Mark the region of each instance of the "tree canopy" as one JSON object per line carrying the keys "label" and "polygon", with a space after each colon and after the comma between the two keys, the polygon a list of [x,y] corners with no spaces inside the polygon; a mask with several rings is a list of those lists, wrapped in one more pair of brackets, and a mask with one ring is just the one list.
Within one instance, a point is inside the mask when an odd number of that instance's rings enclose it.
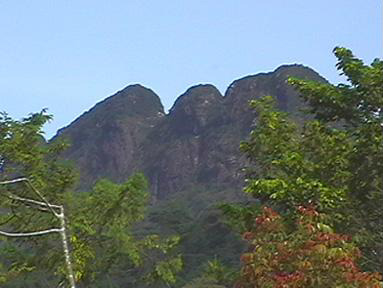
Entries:
{"label": "tree canopy", "polygon": [[[0,230],[13,231],[0,234],[0,279],[2,287],[24,287],[27,282],[29,287],[56,286],[65,285],[68,273],[64,260],[65,256],[54,233],[28,233],[32,231],[44,231],[59,232],[61,228],[50,228],[59,225],[58,220],[49,213],[50,209],[60,207],[66,210],[66,222],[64,226],[69,232],[68,241],[70,245],[75,280],[79,287],[111,287],[120,283],[152,282],[175,283],[175,273],[181,270],[182,262],[180,255],[173,251],[179,240],[178,237],[161,238],[157,235],[134,235],[134,225],[143,219],[148,202],[148,190],[146,178],[140,174],[134,175],[124,183],[116,184],[106,180],[99,181],[90,192],[75,192],[72,187],[76,179],[76,174],[71,166],[60,158],[59,153],[68,145],[62,142],[45,143],[41,127],[52,118],[44,110],[20,121],[13,120],[4,113],[0,117],[0,153],[1,163],[0,184],[1,211],[0,220]],[[11,239],[6,236],[22,235],[30,237]],[[44,200],[36,198],[36,194]]]}
{"label": "tree canopy", "polygon": [[[345,233],[352,236],[353,243],[361,249],[363,255],[358,262],[363,269],[382,272],[383,262],[383,211],[381,207],[383,200],[383,61],[376,58],[370,66],[355,57],[349,49],[335,47],[334,52],[338,60],[337,67],[347,79],[348,83],[335,85],[289,78],[289,83],[299,91],[306,104],[305,109],[309,116],[307,121],[298,121],[287,114],[274,109],[274,100],[270,97],[253,100],[250,104],[257,114],[255,126],[248,140],[241,144],[241,149],[249,159],[245,192],[260,200],[263,204],[270,205],[279,211],[289,224],[286,241],[295,241],[300,228],[293,223],[299,218],[298,207],[311,207],[324,216],[323,224],[334,228],[336,233]],[[271,257],[275,247],[265,247],[273,244],[266,241],[261,245]],[[290,274],[298,271],[284,270],[280,266],[272,272]],[[248,223],[248,231],[253,231],[258,226],[254,218],[253,222]],[[373,287],[371,286],[359,286],[356,282],[344,287]],[[262,264],[252,263],[256,269],[261,269]],[[226,208],[226,213],[231,213],[235,210]],[[330,276],[323,273],[323,279]],[[256,234],[255,239],[263,236]],[[316,226],[324,227],[318,222]],[[340,248],[344,253],[346,248]]]}

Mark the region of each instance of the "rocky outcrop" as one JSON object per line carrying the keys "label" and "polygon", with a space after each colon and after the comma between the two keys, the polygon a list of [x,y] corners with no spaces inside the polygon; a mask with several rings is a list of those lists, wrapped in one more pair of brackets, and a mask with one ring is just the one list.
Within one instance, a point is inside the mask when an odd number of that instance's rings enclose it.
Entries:
{"label": "rocky outcrop", "polygon": [[79,171],[81,177],[80,184],[80,188],[88,188],[96,180],[100,178],[109,178],[115,181],[122,181],[128,177],[135,169],[138,157],[137,152],[147,135],[161,120],[165,115],[161,102],[158,96],[151,90],[139,85],[131,85],[104,100],[82,115],[68,126],[58,131],[53,141],[58,138],[63,138],[68,139],[71,145],[62,157],[72,160]]}
{"label": "rocky outcrop", "polygon": [[88,112],[84,114],[67,127],[61,130],[58,137],[66,137],[71,140],[72,146],[63,157],[75,161],[81,173],[83,188],[87,188],[95,180],[101,177],[106,177],[119,181],[123,181],[134,172],[143,171],[149,179],[153,197],[161,199],[194,185],[237,188],[242,184],[240,170],[245,162],[239,151],[239,143],[246,138],[251,128],[255,116],[248,106],[250,100],[270,94],[275,98],[280,109],[296,114],[302,105],[297,93],[287,83],[288,76],[317,81],[326,81],[320,75],[311,69],[300,65],[285,65],[269,73],[262,73],[237,80],[230,85],[224,96],[212,85],[198,85],[190,88],[177,99],[166,116],[159,98],[153,91],[138,85],[129,86],[116,94],[99,103]]}
{"label": "rocky outcrop", "polygon": [[[163,198],[167,195],[183,189],[197,182],[200,182],[202,177],[201,172],[214,155],[214,150],[218,151],[218,146],[212,150],[212,145],[216,146],[213,140],[209,139],[209,135],[225,123],[225,113],[222,113],[224,108],[223,101],[223,97],[219,91],[213,85],[198,85],[189,89],[177,99],[170,111],[163,121],[148,137],[142,146],[143,156],[141,163],[141,168],[149,178],[152,185],[153,195],[158,198]],[[204,171],[206,180],[210,179],[212,175],[207,175],[208,171]],[[211,144],[207,142],[211,140]]]}

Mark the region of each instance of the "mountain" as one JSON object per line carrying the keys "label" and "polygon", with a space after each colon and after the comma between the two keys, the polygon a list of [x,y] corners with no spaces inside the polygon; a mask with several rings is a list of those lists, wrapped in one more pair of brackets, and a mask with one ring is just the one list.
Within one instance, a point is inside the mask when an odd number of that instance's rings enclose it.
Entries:
{"label": "mountain", "polygon": [[284,65],[269,73],[262,73],[235,80],[223,95],[211,84],[193,86],[177,99],[167,115],[165,113],[159,97],[151,90],[139,85],[131,85],[104,100],[82,115],[68,126],[60,130],[54,138],[67,138],[72,144],[69,150],[64,153],[64,158],[74,161],[80,172],[81,180],[79,189],[87,189],[98,179],[104,177],[120,182],[126,179],[135,172],[142,171],[149,179],[153,199],[165,199],[172,195],[196,186],[202,187],[231,188],[237,190],[242,185],[241,168],[245,163],[245,159],[239,152],[240,141],[246,138],[251,129],[255,114],[249,108],[248,104],[251,99],[269,95],[275,98],[280,109],[296,114],[302,106],[297,93],[287,83],[288,76],[317,81],[327,81],[309,67],[298,65]]}
{"label": "mountain", "polygon": [[135,170],[137,157],[137,152],[140,148],[141,144],[148,134],[160,121],[165,116],[164,109],[158,96],[151,90],[139,85],[131,85],[102,101],[97,104],[74,121],[67,127],[60,129],[52,141],[54,141],[58,138],[64,138],[70,141],[71,147],[64,153],[63,157],[74,161],[76,167],[81,173],[80,188],[89,188],[89,185],[99,178],[108,178],[118,181],[124,181]]}
{"label": "mountain", "polygon": [[299,65],[284,65],[269,73],[262,73],[235,80],[223,95],[214,85],[207,84],[190,87],[175,102],[169,113],[165,113],[159,97],[151,90],[139,85],[131,85],[100,102],[69,125],[59,131],[52,141],[62,138],[68,139],[73,144],[62,156],[67,159],[73,161],[80,173],[79,190],[89,189],[96,180],[105,177],[118,182],[122,182],[135,172],[142,171],[149,180],[153,204],[149,208],[146,220],[137,226],[137,235],[157,234],[162,235],[179,235],[182,239],[177,249],[183,256],[184,268],[175,287],[181,287],[202,274],[208,260],[217,259],[229,267],[237,267],[239,256],[243,251],[244,244],[240,237],[227,226],[216,204],[220,202],[235,202],[249,200],[242,194],[243,178],[242,168],[246,165],[246,160],[239,150],[240,142],[246,138],[256,122],[254,113],[249,107],[249,100],[268,95],[274,96],[279,108],[290,113],[294,117],[301,117],[299,110],[304,106],[295,90],[287,84],[287,78],[292,77],[322,82],[327,81],[310,68]]}

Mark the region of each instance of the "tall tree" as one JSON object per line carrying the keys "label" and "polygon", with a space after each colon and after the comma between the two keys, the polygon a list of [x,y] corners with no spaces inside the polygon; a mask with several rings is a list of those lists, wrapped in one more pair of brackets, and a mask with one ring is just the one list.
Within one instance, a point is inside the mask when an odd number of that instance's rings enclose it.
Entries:
{"label": "tall tree", "polygon": [[[91,192],[76,193],[71,189],[76,177],[71,167],[59,158],[59,154],[67,145],[61,142],[47,144],[43,138],[42,127],[52,117],[43,111],[20,121],[15,121],[3,113],[0,117],[0,156],[1,160],[0,187],[1,208],[0,219],[0,280],[5,287],[24,287],[28,282],[28,287],[55,286],[64,287],[68,282],[72,288],[76,279],[80,287],[113,287],[119,280],[121,284],[138,282],[129,278],[140,279],[145,274],[147,280],[158,280],[168,283],[175,282],[175,273],[182,268],[181,256],[172,252],[178,241],[178,237],[163,239],[155,235],[136,237],[133,232],[134,224],[143,219],[148,200],[147,182],[142,175],[135,175],[123,184],[115,184],[106,180],[98,182]],[[71,245],[74,272],[72,273],[68,241]],[[51,232],[59,232],[62,237],[61,245],[56,234]],[[64,207],[67,214],[64,218]],[[36,238],[39,234],[45,236]],[[130,272],[131,268],[135,273]]]}
{"label": "tall tree", "polygon": [[307,110],[313,117],[304,123],[298,123],[285,114],[274,109],[273,100],[269,97],[252,101],[251,105],[258,114],[255,124],[255,128],[251,133],[249,140],[241,144],[241,148],[253,165],[249,165],[246,192],[296,219],[297,206],[315,206],[320,213],[325,213],[337,232],[351,234],[355,242],[361,249],[364,255],[360,262],[364,268],[373,271],[383,271],[383,213],[381,206],[383,197],[383,61],[376,58],[371,65],[366,65],[352,54],[350,50],[343,48],[335,48],[334,52],[338,60],[337,67],[348,80],[347,84],[334,85],[294,79],[288,81],[299,91],[307,104]]}
{"label": "tall tree", "polygon": [[[0,116],[0,153],[2,161],[2,166],[0,175],[1,219],[2,240],[1,251],[6,254],[4,266],[8,268],[7,273],[3,273],[3,279],[8,280],[20,277],[24,271],[34,270],[37,265],[47,266],[57,262],[67,263],[67,270],[63,270],[63,275],[69,275],[70,286],[74,288],[74,279],[71,267],[65,222],[64,207],[55,203],[62,203],[63,195],[72,184],[75,178],[73,171],[58,159],[57,155],[66,145],[62,143],[47,146],[44,140],[41,127],[52,118],[44,110],[40,113],[36,113],[20,121],[14,121],[3,112]],[[61,235],[65,254],[59,249],[52,249],[58,245],[57,237],[51,233],[56,232]],[[7,241],[6,237],[16,237],[16,240]],[[42,240],[37,240],[36,236],[44,236]],[[35,249],[28,249],[32,243]],[[57,257],[51,257],[54,250]],[[44,254],[44,258],[35,256]],[[20,253],[23,249],[25,253]]]}
{"label": "tall tree", "polygon": [[116,184],[107,180],[99,180],[91,191],[68,195],[67,203],[71,217],[71,226],[74,262],[76,277],[80,283],[80,287],[89,287],[142,286],[146,282],[153,286],[156,281],[170,284],[176,281],[176,273],[180,271],[182,267],[181,257],[175,250],[180,238],[176,236],[164,238],[157,235],[136,235],[134,225],[144,219],[149,197],[146,178],[141,174],[136,174],[123,184]]}
{"label": "tall tree", "polygon": [[67,271],[66,271],[71,288],[75,288],[75,282],[70,252],[69,251],[67,231],[66,223],[65,219],[64,206],[60,205],[56,205],[48,202],[45,198],[33,185],[28,178],[17,178],[12,180],[0,181],[0,185],[11,185],[22,182],[29,186],[32,192],[37,195],[40,201],[35,200],[31,198],[26,198],[20,197],[8,191],[7,196],[10,199],[14,202],[24,205],[28,206],[28,208],[34,208],[38,214],[38,212],[46,212],[50,213],[53,217],[59,220],[60,226],[59,228],[55,228],[57,227],[37,231],[29,232],[18,231],[16,232],[8,232],[0,230],[0,235],[5,237],[20,238],[42,236],[48,235],[52,233],[60,233],[63,249],[63,253],[65,257],[66,267]]}

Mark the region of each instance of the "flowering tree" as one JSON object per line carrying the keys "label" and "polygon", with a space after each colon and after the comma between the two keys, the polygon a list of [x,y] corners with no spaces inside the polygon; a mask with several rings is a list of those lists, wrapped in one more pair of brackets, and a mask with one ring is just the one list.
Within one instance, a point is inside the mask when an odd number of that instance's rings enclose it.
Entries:
{"label": "flowering tree", "polygon": [[379,288],[381,277],[379,273],[362,272],[358,267],[355,261],[360,257],[360,250],[350,241],[350,237],[334,233],[330,227],[322,222],[324,216],[320,214],[312,207],[301,207],[297,208],[299,216],[294,226],[281,216],[270,208],[264,207],[263,213],[255,219],[256,225],[255,230],[244,232],[243,237],[249,244],[249,251],[243,254],[241,258],[243,265],[240,278],[236,284],[235,288],[259,287],[282,288],[338,287]]}
{"label": "flowering tree", "polygon": [[345,48],[335,48],[334,53],[338,59],[337,68],[347,77],[348,83],[335,85],[289,78],[289,83],[300,92],[310,115],[304,123],[274,108],[274,100],[270,97],[253,100],[250,104],[257,112],[255,127],[248,140],[240,144],[250,163],[247,172],[245,192],[257,199],[264,207],[262,214],[253,209],[226,207],[224,212],[230,216],[240,214],[243,236],[249,245],[248,252],[242,255],[243,268],[236,287],[269,287],[276,288],[295,287],[380,287],[381,274],[373,271],[382,271],[383,216],[381,206],[383,199],[383,60],[376,59],[371,65],[366,65]]}
{"label": "flowering tree", "polygon": [[255,128],[247,141],[241,144],[241,148],[250,161],[245,192],[265,203],[271,204],[293,216],[297,206],[315,205],[317,210],[329,216],[336,232],[351,234],[357,245],[363,252],[363,257],[359,260],[363,268],[372,271],[383,271],[383,212],[381,205],[383,198],[383,67],[383,60],[376,59],[371,65],[365,65],[361,60],[354,57],[350,50],[343,48],[337,48],[333,50],[338,59],[337,68],[347,77],[348,83],[335,85],[295,79],[290,79],[289,83],[295,87],[306,102],[306,110],[310,113],[307,122],[298,121],[287,114],[276,110],[271,97],[254,100],[250,103],[258,115]]}

